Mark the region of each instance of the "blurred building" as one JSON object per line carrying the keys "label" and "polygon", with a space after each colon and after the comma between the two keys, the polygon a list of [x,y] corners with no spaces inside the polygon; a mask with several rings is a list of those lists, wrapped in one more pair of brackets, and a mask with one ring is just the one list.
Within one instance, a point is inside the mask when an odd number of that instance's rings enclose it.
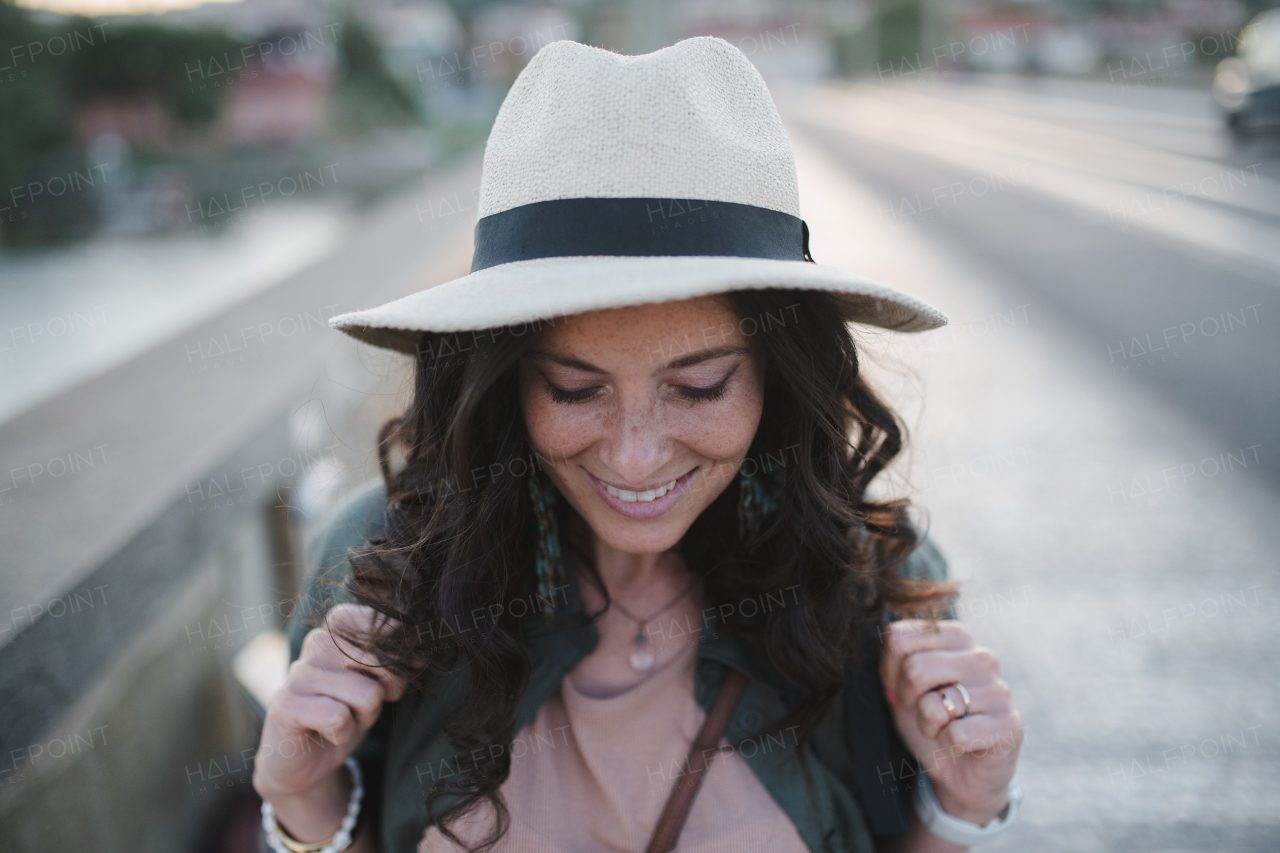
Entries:
{"label": "blurred building", "polygon": [[74,119],[77,139],[82,146],[88,146],[92,141],[105,135],[113,135],[127,140],[131,145],[155,148],[163,147],[173,138],[174,128],[163,107],[161,98],[155,92],[137,95],[102,97],[79,103],[76,107]]}
{"label": "blurred building", "polygon": [[160,16],[166,25],[178,27],[216,27],[236,35],[248,44],[240,56],[205,58],[193,84],[226,87],[225,99],[215,137],[230,144],[272,144],[297,142],[316,132],[324,124],[329,90],[336,73],[338,29],[342,7],[338,3],[297,0],[242,0],[232,3],[208,3],[188,9],[173,10]]}
{"label": "blurred building", "polygon": [[327,43],[323,40],[329,33],[324,27],[272,34],[260,39],[254,46],[263,57],[249,63],[228,90],[219,123],[218,136],[232,144],[297,142],[316,132],[324,123],[330,84],[335,72],[335,48],[331,37]]}
{"label": "blurred building", "polygon": [[[1171,0],[1160,4],[1087,6],[1058,2],[1027,4],[965,0],[921,0],[919,40],[922,58],[930,67],[1072,76],[1092,73],[1107,75],[1111,83],[1137,76],[1148,78],[1129,82],[1173,82],[1187,79],[1231,52],[1233,38],[1247,18],[1247,8],[1241,0]],[[1120,62],[1129,63],[1121,72]]]}
{"label": "blurred building", "polygon": [[265,34],[301,30],[323,26],[339,19],[343,4],[329,0],[237,0],[237,2],[211,2],[188,8],[170,10],[155,17],[165,26],[186,27],[214,27],[230,31],[249,41],[254,41]]}

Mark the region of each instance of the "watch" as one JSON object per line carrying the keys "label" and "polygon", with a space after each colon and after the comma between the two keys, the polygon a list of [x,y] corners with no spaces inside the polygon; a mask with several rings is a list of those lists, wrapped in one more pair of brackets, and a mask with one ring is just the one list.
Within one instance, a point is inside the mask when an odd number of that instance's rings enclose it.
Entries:
{"label": "watch", "polygon": [[919,776],[914,803],[916,812],[925,829],[933,835],[949,842],[966,847],[973,846],[997,837],[1012,823],[1022,799],[1022,792],[1015,779],[1010,781],[1008,789],[1009,803],[1003,812],[985,825],[980,825],[954,817],[943,810],[932,787],[928,774],[922,770]]}

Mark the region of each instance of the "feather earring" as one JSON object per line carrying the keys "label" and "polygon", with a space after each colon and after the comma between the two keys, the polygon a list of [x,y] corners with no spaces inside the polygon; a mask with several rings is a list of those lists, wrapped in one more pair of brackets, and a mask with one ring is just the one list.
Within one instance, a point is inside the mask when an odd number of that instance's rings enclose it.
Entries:
{"label": "feather earring", "polygon": [[554,485],[543,475],[534,473],[529,479],[529,494],[538,524],[538,544],[535,559],[537,582],[537,596],[545,619],[551,621],[555,618],[556,592],[565,582],[565,573],[561,551],[557,516],[555,512],[556,492]]}

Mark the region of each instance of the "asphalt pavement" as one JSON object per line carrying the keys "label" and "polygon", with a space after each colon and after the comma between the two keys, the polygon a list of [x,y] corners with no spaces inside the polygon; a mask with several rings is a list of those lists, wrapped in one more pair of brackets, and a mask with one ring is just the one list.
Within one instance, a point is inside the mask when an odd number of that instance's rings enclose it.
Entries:
{"label": "asphalt pavement", "polygon": [[1027,797],[1018,823],[990,851],[1272,851],[1280,848],[1280,745],[1276,568],[1280,559],[1277,428],[1280,345],[1272,312],[1280,276],[1280,206],[1276,161],[1265,146],[1235,146],[1197,93],[1064,85],[1056,89],[998,82],[975,85],[930,84],[905,88],[839,85],[776,93],[797,153],[802,205],[816,258],[918,294],[952,316],[950,327],[921,335],[863,332],[866,367],[911,428],[911,446],[884,489],[912,495],[964,589],[959,614],[999,656],[1028,728],[1020,776]]}
{"label": "asphalt pavement", "polygon": [[[1076,357],[1098,362],[1123,383],[1155,392],[1238,448],[1273,444],[1280,434],[1280,340],[1274,314],[1280,268],[1280,157],[1269,155],[1266,141],[1237,147],[1212,117],[1125,107],[1016,89],[934,85],[903,90],[843,86],[813,93],[794,110],[794,123],[880,197],[882,216],[903,222],[982,269],[1008,299],[1029,298],[1071,324],[1086,343]],[[1260,452],[1258,464],[1280,484],[1280,454]],[[1171,122],[1179,131],[1166,138]]]}

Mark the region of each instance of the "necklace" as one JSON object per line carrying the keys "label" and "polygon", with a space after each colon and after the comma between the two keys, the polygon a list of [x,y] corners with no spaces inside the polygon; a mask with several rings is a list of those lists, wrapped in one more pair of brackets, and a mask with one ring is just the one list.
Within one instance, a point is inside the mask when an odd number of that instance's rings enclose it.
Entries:
{"label": "necklace", "polygon": [[645,629],[646,625],[666,612],[687,595],[699,579],[695,577],[685,588],[682,592],[660,609],[646,618],[641,619],[630,612],[613,598],[611,602],[622,614],[637,623],[637,632],[633,639],[633,646],[630,657],[630,666],[637,671],[647,671],[654,665],[655,659]]}

